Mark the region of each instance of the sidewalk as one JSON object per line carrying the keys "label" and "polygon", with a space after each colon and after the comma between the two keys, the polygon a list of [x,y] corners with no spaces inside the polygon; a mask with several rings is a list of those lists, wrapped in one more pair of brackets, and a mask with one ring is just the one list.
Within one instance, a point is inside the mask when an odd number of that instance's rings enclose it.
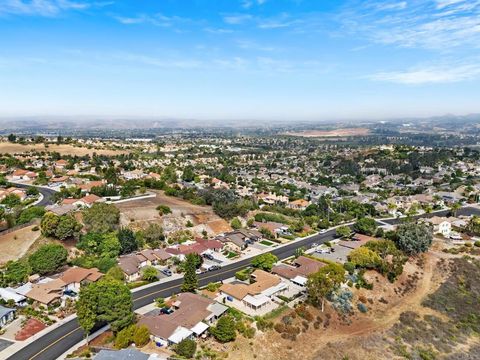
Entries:
{"label": "sidewalk", "polygon": [[73,319],[76,318],[76,314],[73,314],[65,318],[48,327],[27,339],[23,341],[17,341],[12,345],[0,352],[0,359],[5,359],[11,356],[20,350],[48,333],[64,324]]}

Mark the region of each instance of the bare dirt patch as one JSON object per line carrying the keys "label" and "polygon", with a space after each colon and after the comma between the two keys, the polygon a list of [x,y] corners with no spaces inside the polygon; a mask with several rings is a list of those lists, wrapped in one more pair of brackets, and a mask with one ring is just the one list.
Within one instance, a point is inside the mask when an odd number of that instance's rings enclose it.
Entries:
{"label": "bare dirt patch", "polygon": [[5,234],[0,233],[0,264],[3,264],[11,260],[16,260],[22,257],[41,235],[41,231],[31,231],[36,226],[33,225]]}
{"label": "bare dirt patch", "polygon": [[[210,206],[203,206],[195,205],[178,198],[165,195],[163,191],[151,190],[156,193],[156,198],[150,198],[137,200],[116,204],[117,207],[120,211],[121,217],[120,221],[122,226],[129,226],[136,229],[145,228],[150,223],[157,223],[163,226],[166,232],[184,229],[188,220],[195,226],[191,230],[200,233],[203,229],[205,224],[211,223],[218,227],[218,222],[225,222],[219,216],[215,214]],[[173,213],[161,216],[156,209],[158,205],[167,205]]]}
{"label": "bare dirt patch", "polygon": [[62,155],[81,156],[90,155],[90,156],[94,153],[107,156],[118,155],[123,153],[127,153],[127,151],[104,149],[97,148],[77,147],[67,144],[49,144],[47,148],[44,144],[28,144],[24,145],[16,143],[0,142],[0,153],[15,154],[24,153],[32,151],[59,152]]}
{"label": "bare dirt patch", "polygon": [[334,137],[357,136],[362,136],[370,134],[370,130],[366,128],[343,128],[345,129],[325,130],[310,130],[295,132],[288,132],[283,135],[305,137],[309,138],[322,137]]}

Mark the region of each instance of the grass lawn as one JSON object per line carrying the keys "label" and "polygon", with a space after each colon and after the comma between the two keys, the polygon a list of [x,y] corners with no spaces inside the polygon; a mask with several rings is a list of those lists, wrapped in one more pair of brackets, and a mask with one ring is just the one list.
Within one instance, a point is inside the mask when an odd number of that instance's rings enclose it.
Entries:
{"label": "grass lawn", "polygon": [[228,259],[234,258],[238,256],[238,254],[234,252],[231,251],[230,250],[226,256]]}
{"label": "grass lawn", "polygon": [[260,244],[267,246],[272,246],[274,243],[267,240],[263,240],[259,242],[261,243]]}

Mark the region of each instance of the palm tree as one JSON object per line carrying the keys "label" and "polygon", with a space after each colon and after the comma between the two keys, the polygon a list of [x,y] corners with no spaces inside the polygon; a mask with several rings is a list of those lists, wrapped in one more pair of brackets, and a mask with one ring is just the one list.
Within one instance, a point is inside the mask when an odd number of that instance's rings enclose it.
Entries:
{"label": "palm tree", "polygon": [[462,208],[462,207],[461,203],[457,202],[455,203],[454,203],[450,206],[450,210],[452,215],[453,216],[455,217],[458,210]]}

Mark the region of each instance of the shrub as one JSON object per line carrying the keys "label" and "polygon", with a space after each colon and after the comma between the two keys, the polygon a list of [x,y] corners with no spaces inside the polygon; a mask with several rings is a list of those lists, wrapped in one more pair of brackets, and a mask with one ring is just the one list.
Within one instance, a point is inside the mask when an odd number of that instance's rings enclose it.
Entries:
{"label": "shrub", "polygon": [[368,309],[365,304],[361,303],[358,303],[357,306],[358,310],[363,313],[365,313],[369,310]]}
{"label": "shrub", "polygon": [[218,341],[223,343],[235,340],[236,337],[235,324],[234,318],[228,315],[225,315],[218,320],[217,325],[209,330]]}
{"label": "shrub", "polygon": [[196,346],[197,346],[195,341],[190,339],[185,339],[180,342],[180,343],[176,345],[174,351],[179,355],[189,359],[193,357],[196,351]]}
{"label": "shrub", "polygon": [[133,341],[137,347],[142,347],[146,345],[149,342],[150,338],[150,333],[148,328],[144,325],[138,327],[136,327],[133,336]]}

